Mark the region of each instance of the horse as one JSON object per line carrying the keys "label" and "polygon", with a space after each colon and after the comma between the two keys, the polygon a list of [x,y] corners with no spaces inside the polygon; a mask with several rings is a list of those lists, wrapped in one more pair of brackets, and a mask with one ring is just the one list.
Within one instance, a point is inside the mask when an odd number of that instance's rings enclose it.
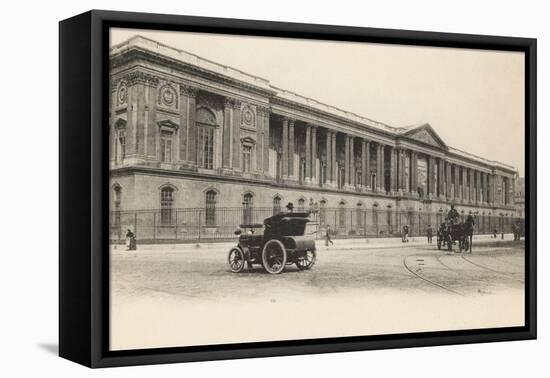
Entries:
{"label": "horse", "polygon": [[472,243],[475,220],[470,214],[465,222],[455,223],[443,223],[438,230],[438,250],[447,243],[447,248],[450,252],[452,250],[452,246],[455,241],[458,241],[459,249],[461,251],[463,250],[471,253],[472,249]]}
{"label": "horse", "polygon": [[[474,228],[475,224],[475,220],[473,216],[471,214],[469,215],[468,215],[465,222],[464,223],[464,230],[465,238],[469,239],[469,244],[468,242],[469,249],[469,253],[472,253],[472,245]],[[466,252],[468,252],[468,248],[465,248]]]}

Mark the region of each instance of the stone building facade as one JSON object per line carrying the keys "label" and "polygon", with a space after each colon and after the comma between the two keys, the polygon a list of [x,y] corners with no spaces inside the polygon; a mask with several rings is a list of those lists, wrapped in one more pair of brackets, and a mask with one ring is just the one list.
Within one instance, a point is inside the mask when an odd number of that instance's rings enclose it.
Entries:
{"label": "stone building facade", "polygon": [[525,218],[525,177],[518,177],[515,181],[515,186],[514,201],[516,209],[516,214],[518,217]]}
{"label": "stone building facade", "polygon": [[300,209],[314,202],[317,208],[370,208],[423,211],[443,211],[453,202],[461,211],[481,214],[515,216],[514,195],[516,168],[449,147],[429,124],[406,128],[392,127],[271,85],[269,81],[142,37],[136,36],[110,50],[110,151],[111,209],[115,211],[161,210],[159,221],[170,222],[162,211],[168,209],[258,208],[277,209],[290,202]]}

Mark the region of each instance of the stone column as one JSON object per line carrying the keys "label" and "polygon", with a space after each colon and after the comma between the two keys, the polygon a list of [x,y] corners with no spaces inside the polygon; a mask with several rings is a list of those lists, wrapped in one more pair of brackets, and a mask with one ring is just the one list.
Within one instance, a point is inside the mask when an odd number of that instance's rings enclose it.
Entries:
{"label": "stone column", "polygon": [[484,173],[483,176],[483,187],[484,189],[483,202],[488,205],[489,203],[489,175],[488,173]]}
{"label": "stone column", "polygon": [[289,153],[288,138],[288,119],[284,117],[282,125],[282,154],[281,158],[282,170],[281,174],[283,179],[288,179],[288,175],[289,161],[288,157]]}
{"label": "stone column", "polygon": [[468,171],[468,172],[470,175],[470,203],[475,203],[476,199],[476,191],[475,176],[475,172],[471,167]]}
{"label": "stone column", "polygon": [[354,137],[350,135],[349,138],[349,183],[350,187],[354,188],[355,186],[355,162],[354,141]]}
{"label": "stone column", "polygon": [[147,115],[146,106],[148,100],[149,87],[158,85],[158,79],[146,73],[139,71],[134,71],[125,76],[123,80],[126,82],[127,92],[125,100],[127,104],[126,131],[126,148],[125,157],[130,158],[135,158],[137,154],[144,159],[146,152],[146,132],[145,128]]}
{"label": "stone column", "polygon": [[288,177],[294,180],[296,179],[296,172],[294,171],[295,163],[295,137],[294,133],[295,119],[289,119],[288,134],[288,155],[289,153],[288,160],[289,164],[288,169]]}
{"label": "stone column", "polygon": [[455,164],[453,164],[455,176],[454,185],[454,197],[456,201],[460,201],[460,183],[459,166]]}
{"label": "stone column", "polygon": [[392,194],[398,192],[397,167],[397,152],[398,152],[394,147],[390,147],[390,182],[391,180],[390,190]]}
{"label": "stone column", "polygon": [[514,204],[515,206],[515,178],[511,178],[513,179],[510,179],[509,200],[510,198],[509,204],[513,206]]}
{"label": "stone column", "polygon": [[366,184],[366,189],[369,190],[373,190],[373,192],[375,188],[371,187],[371,163],[370,148],[371,144],[370,142],[365,140],[364,142],[365,146],[365,167],[363,168],[365,176]]}
{"label": "stone column", "polygon": [[477,203],[481,203],[481,175],[480,171],[476,171],[475,173],[476,177],[476,201]]}
{"label": "stone column", "polygon": [[412,176],[411,183],[411,194],[412,192],[414,196],[418,194],[417,188],[418,190],[418,156],[417,152],[413,151],[411,153],[411,178]]}
{"label": "stone column", "polygon": [[311,128],[311,180],[314,184],[319,182],[317,167],[317,126],[312,125]]}
{"label": "stone column", "polygon": [[452,184],[452,180],[451,165],[452,164],[447,161],[445,162],[446,166],[446,195],[447,199],[450,199],[452,196],[452,190],[451,192]]}
{"label": "stone column", "polygon": [[429,198],[433,198],[435,194],[436,188],[435,181],[436,173],[435,164],[435,160],[433,156],[428,156],[427,160],[428,162],[428,173],[427,171],[428,179],[428,196]]}
{"label": "stone column", "polygon": [[[228,169],[232,167],[231,150],[232,150],[231,143],[232,138],[231,137],[232,132],[231,125],[232,124],[231,117],[231,110],[233,105],[233,101],[227,97],[224,102],[223,136],[222,149],[222,167]],[[182,108],[183,111],[183,105]]]}
{"label": "stone column", "polygon": [[337,188],[338,184],[338,165],[336,161],[336,157],[337,153],[336,150],[337,132],[334,131],[330,133],[332,137],[331,140],[332,146],[331,150],[332,152],[331,156],[332,160],[331,164],[332,168],[332,186]]}
{"label": "stone column", "polygon": [[135,128],[135,151],[136,155],[145,156],[145,101],[146,103],[145,97],[146,85],[147,85],[146,81],[139,81],[134,87],[137,93],[135,94],[137,95],[135,99],[136,112],[134,114],[136,118],[136,122],[134,122]]}
{"label": "stone column", "polygon": [[461,182],[462,188],[462,198],[464,203],[466,203],[468,199],[467,182],[467,168],[463,167],[462,168],[462,184]]}
{"label": "stone column", "polygon": [[235,100],[233,104],[232,125],[232,164],[233,170],[241,171],[241,144],[240,135],[241,113],[241,103],[239,100]]}
{"label": "stone column", "polygon": [[[147,107],[145,111],[146,133],[146,155],[150,158],[156,159],[157,155],[157,142],[159,131],[159,129],[156,124],[156,107],[157,95],[158,79],[153,81],[149,81],[149,85],[146,92]],[[182,138],[181,122],[178,130],[179,146],[181,152]],[[180,161],[185,160],[185,155],[180,153],[178,157]]]}
{"label": "stone column", "polygon": [[264,128],[263,115],[260,107],[256,107],[256,119],[257,139],[255,148],[256,154],[256,172],[263,172],[263,162],[264,154],[263,152],[265,147],[264,144]]}
{"label": "stone column", "polygon": [[399,195],[402,195],[404,186],[404,164],[403,149],[401,148],[396,148],[397,158],[397,191]]}
{"label": "stone column", "polygon": [[361,142],[361,170],[363,189],[369,189],[370,187],[368,178],[367,157],[367,150],[369,146],[368,142],[364,139],[362,139]]}
{"label": "stone column", "polygon": [[384,145],[383,144],[379,144],[380,162],[380,191],[383,193],[387,192],[386,191],[386,177],[384,173],[385,163]]}
{"label": "stone column", "polygon": [[325,142],[326,146],[325,145],[326,153],[326,183],[327,185],[331,185],[332,179],[332,138],[331,134],[332,134],[330,130],[326,129],[326,138]]}
{"label": "stone column", "polygon": [[263,133],[263,166],[264,174],[269,175],[269,168],[270,164],[269,159],[270,135],[270,113],[268,107],[258,107],[258,111],[259,117],[263,124],[263,129],[262,127]]}
{"label": "stone column", "polygon": [[350,149],[349,142],[350,140],[349,135],[346,134],[344,139],[345,146],[344,157],[344,189],[348,189],[349,185],[349,174],[350,160],[349,155]]}
{"label": "stone column", "polygon": [[489,196],[488,201],[489,199],[489,204],[494,205],[495,203],[495,177],[492,173],[486,176],[489,182]]}
{"label": "stone column", "polygon": [[487,196],[485,182],[485,172],[480,172],[479,175],[480,182],[481,182],[479,186],[481,190],[481,203],[483,204],[487,202]]}
{"label": "stone column", "polygon": [[376,176],[377,186],[377,190],[380,192],[384,192],[384,167],[383,150],[384,146],[380,143],[378,143],[377,148],[377,171]]}
{"label": "stone column", "polygon": [[311,170],[312,166],[311,157],[311,127],[310,125],[306,125],[306,130],[305,151],[305,160],[306,164],[305,173],[305,182],[310,184],[311,180]]}
{"label": "stone column", "polygon": [[440,199],[445,199],[445,184],[444,180],[445,174],[445,164],[444,159],[439,158],[438,161],[438,180],[437,185],[438,189],[437,193]]}

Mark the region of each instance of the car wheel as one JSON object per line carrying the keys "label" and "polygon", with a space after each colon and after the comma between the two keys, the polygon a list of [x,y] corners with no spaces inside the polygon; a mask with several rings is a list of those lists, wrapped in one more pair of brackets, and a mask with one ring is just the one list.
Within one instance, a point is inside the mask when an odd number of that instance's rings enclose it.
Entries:
{"label": "car wheel", "polygon": [[316,260],[316,252],[314,251],[309,251],[309,250],[305,252],[304,256],[297,259],[296,262],[296,266],[301,270],[309,270],[315,264]]}
{"label": "car wheel", "polygon": [[232,272],[237,273],[241,272],[244,268],[245,264],[245,259],[244,254],[241,249],[240,249],[236,247],[230,250],[228,257],[228,261],[230,268]]}
{"label": "car wheel", "polygon": [[287,255],[286,250],[283,244],[279,240],[273,239],[267,242],[264,247],[262,251],[262,262],[265,269],[268,273],[273,274],[278,274],[282,272],[285,266],[287,259]]}

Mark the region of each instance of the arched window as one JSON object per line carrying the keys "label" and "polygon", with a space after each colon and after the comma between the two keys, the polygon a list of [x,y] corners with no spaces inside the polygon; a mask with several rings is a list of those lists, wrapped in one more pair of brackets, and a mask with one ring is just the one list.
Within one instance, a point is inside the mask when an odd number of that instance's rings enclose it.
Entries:
{"label": "arched window", "polygon": [[205,222],[206,226],[212,226],[216,225],[216,196],[217,194],[215,190],[208,190],[205,194]]}
{"label": "arched window", "polygon": [[118,185],[116,185],[113,190],[113,223],[113,227],[118,227],[120,226],[121,214],[120,215],[121,207],[121,187]]}
{"label": "arched window", "polygon": [[305,200],[304,198],[300,198],[298,201],[298,212],[304,212],[305,210]]}
{"label": "arched window", "polygon": [[281,197],[278,195],[273,198],[273,215],[276,215],[280,213],[281,211]]}
{"label": "arched window", "polygon": [[253,194],[251,193],[245,193],[243,197],[243,224],[251,224],[252,222],[253,208]]}
{"label": "arched window", "polygon": [[345,202],[343,201],[342,200],[339,204],[339,225],[341,228],[345,228],[346,226],[346,213]]}
{"label": "arched window", "polygon": [[319,214],[320,225],[326,224],[326,209],[327,201],[323,199],[323,200],[320,201]]}
{"label": "arched window", "polygon": [[174,194],[174,189],[171,187],[165,187],[161,189],[161,226],[169,226],[173,224],[173,216]]}
{"label": "arched window", "polygon": [[362,203],[358,202],[360,203],[357,203],[357,209],[356,214],[357,222],[356,220],[358,230],[362,230],[363,229],[364,221],[364,212]]}

